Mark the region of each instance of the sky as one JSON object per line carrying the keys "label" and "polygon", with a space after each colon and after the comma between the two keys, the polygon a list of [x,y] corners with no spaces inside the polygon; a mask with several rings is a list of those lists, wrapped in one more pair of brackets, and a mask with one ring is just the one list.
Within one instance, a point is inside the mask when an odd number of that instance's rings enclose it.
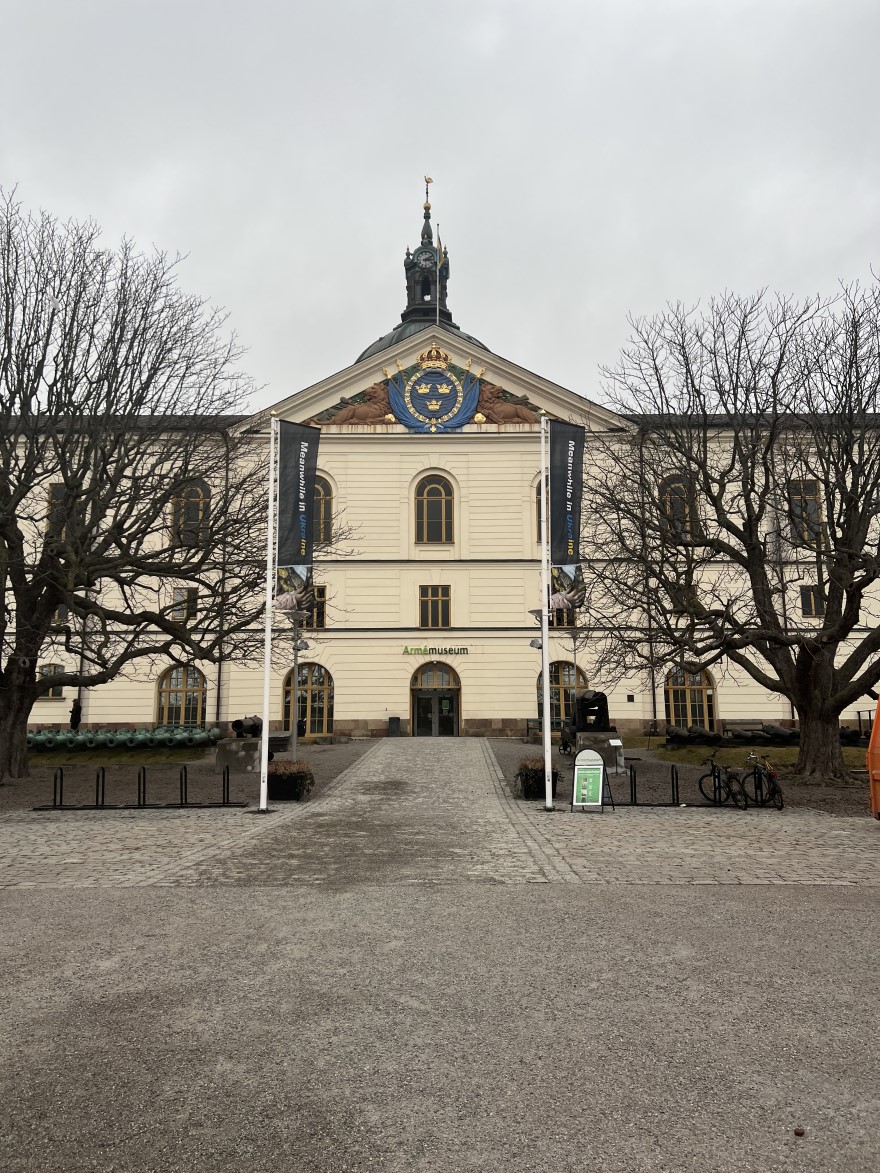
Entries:
{"label": "sky", "polygon": [[365,346],[398,324],[405,302],[403,255],[420,240],[425,173],[432,175],[433,216],[452,260],[447,302],[457,324],[498,354],[594,400],[606,400],[599,368],[612,365],[629,335],[628,316],[653,315],[669,301],[694,304],[726,289],[745,295],[763,287],[804,298],[880,272],[880,155],[875,74],[880,40],[880,5],[874,0],[455,0],[428,6],[400,0],[6,0],[0,90],[0,186],[14,187],[24,206],[100,224],[107,247],[127,235],[143,248],[184,254],[180,285],[227,310],[258,388],[251,406],[261,408],[350,365]]}

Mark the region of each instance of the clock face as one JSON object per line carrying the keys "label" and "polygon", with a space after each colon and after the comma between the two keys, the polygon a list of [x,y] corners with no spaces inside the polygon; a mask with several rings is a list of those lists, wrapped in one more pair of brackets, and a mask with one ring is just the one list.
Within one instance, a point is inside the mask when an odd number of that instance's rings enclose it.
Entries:
{"label": "clock face", "polygon": [[415,256],[416,264],[422,269],[429,269],[435,267],[435,259],[433,253],[429,251],[422,251]]}

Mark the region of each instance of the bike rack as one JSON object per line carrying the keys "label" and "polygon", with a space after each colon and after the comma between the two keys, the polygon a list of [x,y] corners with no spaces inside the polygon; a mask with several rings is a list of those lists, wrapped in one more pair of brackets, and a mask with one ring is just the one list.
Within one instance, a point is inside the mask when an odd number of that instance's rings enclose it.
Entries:
{"label": "bike rack", "polygon": [[53,776],[53,793],[51,805],[40,805],[32,807],[33,811],[134,810],[186,810],[227,807],[246,808],[250,803],[243,801],[230,801],[230,770],[228,764],[224,767],[221,777],[221,793],[219,802],[190,802],[188,796],[188,771],[185,763],[179,769],[179,801],[166,803],[147,803],[147,767],[142,765],[137,768],[137,794],[135,803],[106,803],[106,770],[104,766],[97,767],[95,779],[95,796],[93,804],[64,804],[64,767],[56,767]]}

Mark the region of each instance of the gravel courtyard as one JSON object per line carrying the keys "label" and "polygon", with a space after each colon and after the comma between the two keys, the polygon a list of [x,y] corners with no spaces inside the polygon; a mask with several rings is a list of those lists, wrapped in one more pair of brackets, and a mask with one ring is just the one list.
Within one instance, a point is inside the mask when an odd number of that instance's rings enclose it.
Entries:
{"label": "gravel courtyard", "polygon": [[[1,940],[5,998],[0,1017],[3,1103],[0,1143],[4,1173],[300,1170],[601,1171],[873,1173],[880,1157],[876,1135],[878,1050],[872,1022],[877,950],[878,822],[789,805],[783,812],[623,807],[591,816],[515,799],[506,781],[529,746],[477,740],[399,741],[310,749],[319,782],[309,800],[261,817],[244,810],[32,812],[30,799],[46,778],[19,790],[0,815]],[[69,785],[93,788],[87,774]]]}

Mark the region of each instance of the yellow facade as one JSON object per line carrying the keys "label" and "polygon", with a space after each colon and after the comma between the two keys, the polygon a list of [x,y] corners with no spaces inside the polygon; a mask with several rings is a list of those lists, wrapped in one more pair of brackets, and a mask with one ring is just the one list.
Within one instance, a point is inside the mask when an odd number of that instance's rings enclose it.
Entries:
{"label": "yellow facade", "polygon": [[[541,653],[529,645],[539,632],[529,610],[540,606],[540,573],[536,502],[540,462],[540,430],[538,422],[470,423],[450,434],[414,433],[400,423],[322,424],[318,471],[332,491],[334,527],[345,536],[315,563],[315,581],[326,586],[325,628],[304,633],[311,647],[300,655],[308,670],[310,734],[383,735],[396,717],[402,734],[418,732],[418,705],[422,706],[422,731],[428,732],[428,710],[433,703],[431,732],[522,734],[538,714],[537,688]],[[587,426],[585,509],[589,509],[589,479],[600,474],[591,461],[590,436],[623,426],[621,419],[583,398],[483,350],[460,345],[445,328],[431,328],[276,404],[278,418],[306,422],[382,380],[389,369],[406,368],[435,343],[459,366],[485,367],[485,378],[552,416]],[[572,683],[575,660],[591,686],[609,693],[611,719],[624,731],[641,730],[666,721],[664,681],[639,677],[610,684],[589,676],[589,647],[574,649],[570,633],[564,627],[550,634],[550,662],[568,664]],[[159,665],[83,694],[83,726],[154,725],[162,716],[158,689]],[[199,665],[204,677],[203,723],[221,725],[262,710],[262,661]],[[709,682],[714,717],[786,720],[792,716],[786,701],[729,672]],[[418,542],[415,501],[420,480],[439,475],[452,487],[450,542]],[[293,663],[290,625],[277,619],[270,709],[273,728],[285,728],[284,683]],[[437,663],[455,712],[443,715],[427,689],[412,687],[420,668]],[[32,715],[32,725],[64,724],[73,694],[39,701]],[[422,628],[422,594],[447,601],[449,627]],[[238,426],[260,428],[268,444],[268,411]]]}

